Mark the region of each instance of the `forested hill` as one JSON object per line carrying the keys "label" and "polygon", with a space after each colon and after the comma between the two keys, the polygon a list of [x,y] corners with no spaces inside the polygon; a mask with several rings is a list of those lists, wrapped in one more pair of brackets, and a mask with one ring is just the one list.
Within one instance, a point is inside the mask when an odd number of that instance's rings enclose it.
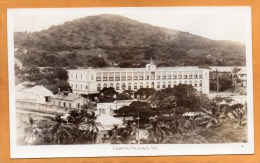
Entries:
{"label": "forested hill", "polygon": [[99,15],[95,16],[91,16],[67,22],[61,25],[53,26],[43,31],[30,33],[26,32],[15,32],[15,56],[22,61],[25,66],[31,65],[44,66],[53,66],[80,67],[85,66],[98,67],[102,67],[114,65],[118,65],[122,67],[135,67],[142,66],[152,58],[158,66],[171,66],[198,65],[202,66],[211,65],[223,65],[234,66],[245,65],[245,46],[227,41],[217,41],[184,32],[154,26],[136,21],[131,19],[116,15]]}

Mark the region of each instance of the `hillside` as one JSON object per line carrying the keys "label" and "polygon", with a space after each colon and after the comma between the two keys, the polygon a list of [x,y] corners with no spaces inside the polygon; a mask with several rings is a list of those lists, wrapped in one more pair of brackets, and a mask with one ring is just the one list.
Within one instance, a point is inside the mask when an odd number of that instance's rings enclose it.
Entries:
{"label": "hillside", "polygon": [[15,32],[15,48],[18,49],[15,53],[16,57],[22,61],[24,65],[51,66],[62,66],[73,67],[84,66],[101,67],[110,66],[114,64],[123,67],[141,66],[153,58],[158,66],[196,65],[223,65],[234,66],[245,65],[245,46],[227,41],[217,41],[194,35],[184,32],[154,26],[136,21],[131,19],[116,15],[100,15],[96,16],[91,16],[67,22],[61,25],[53,26],[46,30],[31,33],[23,32]]}

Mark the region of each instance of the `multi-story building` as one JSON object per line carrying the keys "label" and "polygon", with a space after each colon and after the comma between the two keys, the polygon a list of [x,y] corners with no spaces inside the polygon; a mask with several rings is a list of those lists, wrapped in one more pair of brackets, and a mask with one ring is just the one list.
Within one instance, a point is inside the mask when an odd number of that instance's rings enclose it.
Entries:
{"label": "multi-story building", "polygon": [[190,84],[199,91],[208,94],[209,92],[209,69],[205,69],[194,66],[195,67],[156,67],[152,62],[149,64],[147,64],[145,68],[117,68],[113,67],[107,68],[100,68],[92,69],[94,68],[82,69],[73,69],[67,70],[69,75],[68,81],[72,89],[74,94],[85,94],[96,93],[105,87],[113,87],[117,92],[121,92],[125,90],[136,90],[142,88],[154,88],[157,90],[163,89],[169,87],[173,87],[181,83],[184,84]]}
{"label": "multi-story building", "polygon": [[[240,84],[239,82],[238,86],[245,87],[247,86],[247,77],[246,66],[239,66],[235,68],[237,68],[240,70],[237,72],[238,78],[240,80]],[[233,70],[235,67],[234,67],[228,66],[210,66],[210,72],[214,72],[218,71],[220,73],[229,73],[231,74]]]}

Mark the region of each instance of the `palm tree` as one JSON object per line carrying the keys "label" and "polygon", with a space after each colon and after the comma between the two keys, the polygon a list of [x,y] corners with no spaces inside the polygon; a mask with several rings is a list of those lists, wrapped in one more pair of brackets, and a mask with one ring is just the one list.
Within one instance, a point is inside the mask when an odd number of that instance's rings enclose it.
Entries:
{"label": "palm tree", "polygon": [[97,117],[94,112],[91,112],[91,115],[87,117],[84,117],[82,122],[79,125],[79,130],[83,131],[83,134],[86,139],[85,141],[88,143],[90,143],[95,144],[96,142],[97,136],[99,132],[99,128],[97,127],[104,127],[100,124],[102,123],[96,122]]}
{"label": "palm tree", "polygon": [[43,129],[40,128],[36,125],[35,124],[33,119],[30,113],[28,117],[29,123],[29,124],[25,130],[25,135],[23,141],[28,144],[35,144],[39,142],[44,136],[43,133]]}
{"label": "palm tree", "polygon": [[58,115],[53,119],[52,119],[54,122],[54,124],[48,129],[44,135],[44,140],[49,143],[58,144],[69,144],[75,141],[76,133],[77,132],[75,132],[77,128],[75,127],[77,126],[72,123],[69,123],[60,118],[62,116]]}
{"label": "palm tree", "polygon": [[235,93],[237,90],[237,84],[238,82],[239,76],[238,72],[242,69],[235,67],[234,67],[231,72],[231,75],[234,87],[235,88],[234,91]]}
{"label": "palm tree", "polygon": [[239,108],[238,108],[229,113],[228,112],[228,117],[232,120],[239,124],[240,127],[246,125],[247,121],[247,117],[246,114],[247,116],[245,109],[244,111],[242,107],[241,107]]}

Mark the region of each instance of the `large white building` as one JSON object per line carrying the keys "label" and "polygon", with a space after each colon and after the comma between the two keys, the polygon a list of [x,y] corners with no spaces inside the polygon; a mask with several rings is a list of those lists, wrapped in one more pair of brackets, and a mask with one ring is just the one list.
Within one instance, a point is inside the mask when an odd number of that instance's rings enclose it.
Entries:
{"label": "large white building", "polygon": [[73,69],[67,70],[69,75],[68,81],[74,93],[79,94],[85,94],[96,93],[105,87],[113,87],[117,92],[121,92],[125,90],[136,90],[142,88],[154,88],[157,90],[163,89],[169,87],[173,87],[181,83],[184,84],[190,84],[199,91],[209,95],[209,69],[205,69],[194,66],[195,67],[156,67],[152,62],[149,64],[147,64],[145,68],[117,68],[113,67],[107,68],[100,68],[92,69],[94,68],[82,69]]}

